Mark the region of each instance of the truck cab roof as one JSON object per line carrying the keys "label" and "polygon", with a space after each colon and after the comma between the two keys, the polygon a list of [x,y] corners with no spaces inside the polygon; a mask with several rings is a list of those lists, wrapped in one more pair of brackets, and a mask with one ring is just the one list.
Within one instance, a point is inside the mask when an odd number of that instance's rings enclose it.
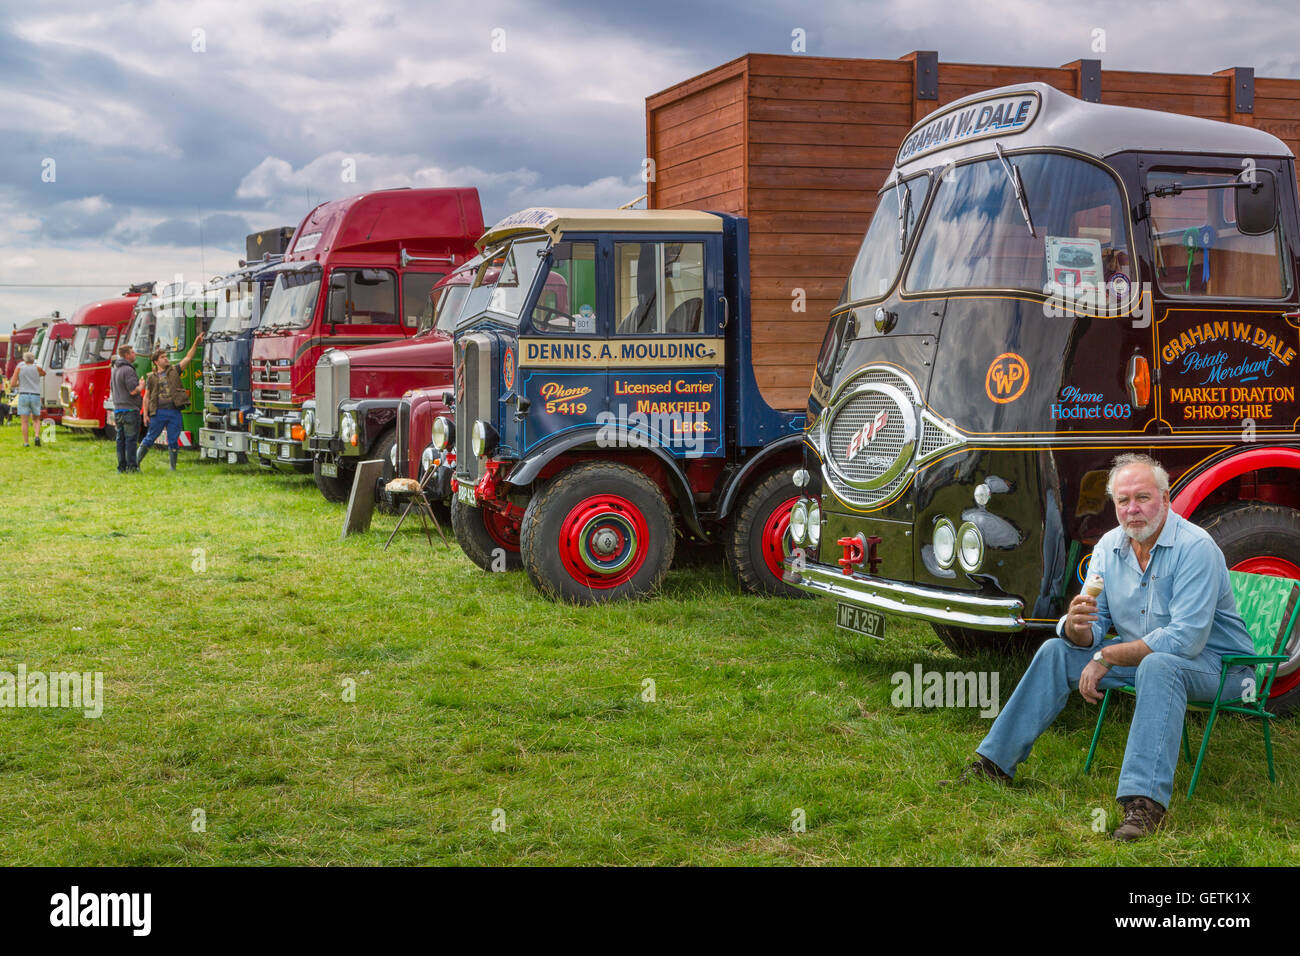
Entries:
{"label": "truck cab roof", "polygon": [[477,188],[416,189],[404,188],[374,191],[320,204],[309,212],[294,234],[285,262],[309,259],[320,260],[329,255],[342,252],[397,254],[400,246],[423,252],[445,252],[448,247],[471,244],[482,231],[483,223]]}
{"label": "truck cab roof", "polygon": [[930,114],[913,127],[898,150],[896,169],[886,182],[930,168],[995,151],[994,139],[1006,149],[1049,148],[1067,149],[1100,158],[1131,151],[1217,154],[1264,157],[1293,157],[1290,148],[1274,135],[1253,127],[1152,110],[1087,102],[1038,82],[998,88],[964,97]]}
{"label": "truck cab roof", "polygon": [[507,216],[485,232],[475,245],[481,250],[516,235],[530,233],[546,233],[556,242],[566,232],[639,232],[723,232],[723,219],[716,214],[691,210],[651,210],[560,208],[532,207]]}

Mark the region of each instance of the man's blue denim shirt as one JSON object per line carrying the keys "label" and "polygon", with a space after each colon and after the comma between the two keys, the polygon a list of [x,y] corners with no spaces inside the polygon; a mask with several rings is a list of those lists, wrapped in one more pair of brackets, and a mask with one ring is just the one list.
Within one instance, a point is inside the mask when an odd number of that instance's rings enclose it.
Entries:
{"label": "man's blue denim shirt", "polygon": [[[1092,624],[1092,648],[1100,647],[1103,637],[1113,629],[1122,641],[1144,640],[1152,652],[1171,653],[1192,660],[1207,651],[1218,656],[1255,653],[1252,641],[1237,611],[1224,555],[1208,533],[1170,510],[1144,573],[1121,526],[1106,532],[1094,548],[1088,570],[1103,575],[1105,585],[1097,601],[1098,619]],[[1057,624],[1057,635],[1063,635],[1064,615]]]}

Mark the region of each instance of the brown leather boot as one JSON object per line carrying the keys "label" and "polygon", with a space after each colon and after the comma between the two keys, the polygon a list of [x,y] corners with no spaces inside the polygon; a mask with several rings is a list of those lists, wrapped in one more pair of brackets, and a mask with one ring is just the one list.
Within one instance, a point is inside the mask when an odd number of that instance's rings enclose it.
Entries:
{"label": "brown leather boot", "polygon": [[1005,773],[995,764],[987,758],[981,755],[977,755],[977,759],[965,768],[957,778],[939,781],[937,785],[945,787],[963,785],[979,780],[986,780],[1009,786],[1013,779]]}
{"label": "brown leather boot", "polygon": [[1134,841],[1156,831],[1162,824],[1167,811],[1161,805],[1144,796],[1135,796],[1122,803],[1124,810],[1124,818],[1122,824],[1111,835],[1112,839],[1125,842]]}

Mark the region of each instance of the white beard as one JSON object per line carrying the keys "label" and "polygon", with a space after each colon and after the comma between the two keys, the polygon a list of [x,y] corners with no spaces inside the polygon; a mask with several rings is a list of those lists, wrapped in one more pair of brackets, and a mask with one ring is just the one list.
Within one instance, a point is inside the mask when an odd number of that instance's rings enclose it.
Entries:
{"label": "white beard", "polygon": [[1134,541],[1144,544],[1156,535],[1157,531],[1162,529],[1168,513],[1168,506],[1165,506],[1157,520],[1148,524],[1140,530],[1131,529],[1125,525],[1125,534]]}

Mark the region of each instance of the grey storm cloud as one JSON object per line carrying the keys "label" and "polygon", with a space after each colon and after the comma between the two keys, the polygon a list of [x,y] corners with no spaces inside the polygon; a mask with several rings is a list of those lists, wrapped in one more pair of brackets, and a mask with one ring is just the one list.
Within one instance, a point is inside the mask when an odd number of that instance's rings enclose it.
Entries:
{"label": "grey storm cloud", "polygon": [[[478,185],[489,221],[534,201],[626,201],[636,194],[645,135],[644,97],[748,52],[791,53],[792,33],[800,30],[808,56],[896,58],[916,49],[938,49],[942,62],[1058,64],[1099,55],[1105,68],[1205,73],[1235,65],[1254,65],[1260,75],[1297,75],[1300,57],[1278,24],[1293,21],[1292,6],[1282,0],[1164,2],[1154,8],[1163,42],[1154,45],[1129,0],[986,0],[829,0],[810,6],[779,0],[663,0],[655,4],[611,4],[604,0],[565,0],[540,6],[512,0],[490,5],[461,0],[434,5],[398,0],[259,3],[249,0],[191,7],[149,0],[93,8],[68,0],[28,4],[0,2],[0,200],[29,224],[21,240],[50,245],[104,242],[122,250],[140,246],[186,249],[202,246],[239,249],[244,232],[299,220],[311,204],[366,189],[399,185]],[[340,177],[341,160],[357,157],[355,181]],[[54,183],[40,177],[46,159],[58,163]],[[1097,29],[1108,39],[1104,53],[1092,50]],[[499,30],[506,48],[492,48]]]}
{"label": "grey storm cloud", "polygon": [[228,249],[242,254],[245,237],[253,231],[244,216],[228,214],[214,214],[198,219],[168,219],[152,227],[148,233],[148,242],[155,245],[196,246],[202,245],[207,247]]}

